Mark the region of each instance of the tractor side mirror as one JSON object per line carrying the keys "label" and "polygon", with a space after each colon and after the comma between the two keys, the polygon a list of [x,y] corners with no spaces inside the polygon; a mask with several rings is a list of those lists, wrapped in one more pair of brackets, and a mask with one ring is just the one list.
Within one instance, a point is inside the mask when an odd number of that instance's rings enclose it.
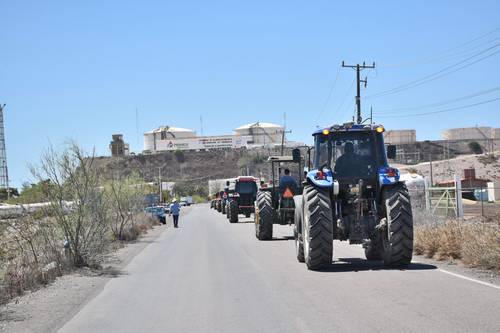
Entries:
{"label": "tractor side mirror", "polygon": [[292,150],[292,155],[293,161],[297,163],[301,161],[301,154],[300,149],[296,148]]}
{"label": "tractor side mirror", "polygon": [[390,159],[395,159],[396,157],[396,146],[394,145],[388,145],[387,148],[387,158]]}

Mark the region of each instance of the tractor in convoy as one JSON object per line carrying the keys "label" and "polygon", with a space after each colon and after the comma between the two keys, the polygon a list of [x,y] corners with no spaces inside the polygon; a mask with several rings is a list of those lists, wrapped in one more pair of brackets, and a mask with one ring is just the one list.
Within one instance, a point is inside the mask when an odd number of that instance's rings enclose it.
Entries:
{"label": "tractor in convoy", "polygon": [[227,217],[230,223],[238,223],[238,214],[242,214],[248,218],[254,211],[254,203],[256,199],[257,190],[257,179],[250,176],[241,176],[236,178],[234,182],[232,182],[228,189],[228,200],[226,205]]}
{"label": "tractor in convoy", "polygon": [[[299,149],[294,149],[291,156],[269,156],[268,161],[271,165],[271,171],[272,179],[270,185],[265,187],[261,187],[257,194],[254,218],[256,238],[260,240],[271,240],[273,236],[273,224],[278,224],[285,225],[294,223],[295,210],[294,195],[298,195],[302,193],[302,173],[301,169],[302,161]],[[281,165],[285,163],[293,163],[297,165],[298,184],[292,185],[289,184],[280,186]]]}
{"label": "tractor in convoy", "polygon": [[295,210],[295,233],[296,254],[299,262],[305,262],[308,268],[312,270],[321,269],[332,263],[333,240],[349,241],[350,244],[362,244],[367,260],[382,260],[387,267],[399,267],[408,265],[412,260],[413,240],[413,229],[412,210],[408,191],[404,183],[400,181],[400,172],[388,165],[387,158],[395,158],[397,147],[389,145],[386,150],[383,139],[384,126],[347,123],[314,131],[314,157],[313,168],[307,173],[302,194],[294,196]]}

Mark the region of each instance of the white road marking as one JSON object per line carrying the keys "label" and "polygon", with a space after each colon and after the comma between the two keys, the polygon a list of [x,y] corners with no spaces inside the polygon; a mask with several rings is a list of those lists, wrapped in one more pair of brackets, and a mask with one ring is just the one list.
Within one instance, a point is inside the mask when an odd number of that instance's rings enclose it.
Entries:
{"label": "white road marking", "polygon": [[486,282],[481,281],[476,279],[470,278],[466,276],[455,273],[442,269],[438,269],[440,272],[451,275],[455,277],[463,279],[468,281],[473,282],[486,286],[500,290],[500,286],[496,285]]}

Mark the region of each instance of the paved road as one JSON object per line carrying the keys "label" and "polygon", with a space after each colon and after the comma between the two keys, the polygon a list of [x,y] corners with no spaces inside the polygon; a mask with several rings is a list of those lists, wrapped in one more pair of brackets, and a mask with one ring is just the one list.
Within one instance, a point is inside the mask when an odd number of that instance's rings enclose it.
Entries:
{"label": "paved road", "polygon": [[446,274],[430,265],[415,263],[407,270],[385,270],[379,263],[364,261],[361,247],[335,243],[335,263],[325,272],[311,272],[295,260],[293,240],[289,239],[291,227],[278,225],[274,241],[260,242],[255,239],[252,223],[229,224],[223,216],[203,205],[192,207],[188,215],[181,219],[179,229],[168,228],[152,243],[133,259],[120,276],[110,280],[102,291],[62,328],[61,332],[291,332],[361,331],[410,332],[500,332],[500,289]]}

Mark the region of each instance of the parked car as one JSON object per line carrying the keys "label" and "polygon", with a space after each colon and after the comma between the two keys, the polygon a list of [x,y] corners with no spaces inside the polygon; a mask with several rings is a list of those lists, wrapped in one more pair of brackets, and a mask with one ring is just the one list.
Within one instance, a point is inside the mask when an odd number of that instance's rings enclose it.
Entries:
{"label": "parked car", "polygon": [[166,224],[166,214],[168,214],[167,210],[162,206],[149,206],[151,207],[146,207],[144,211],[154,217],[158,219],[160,223],[165,224]]}

